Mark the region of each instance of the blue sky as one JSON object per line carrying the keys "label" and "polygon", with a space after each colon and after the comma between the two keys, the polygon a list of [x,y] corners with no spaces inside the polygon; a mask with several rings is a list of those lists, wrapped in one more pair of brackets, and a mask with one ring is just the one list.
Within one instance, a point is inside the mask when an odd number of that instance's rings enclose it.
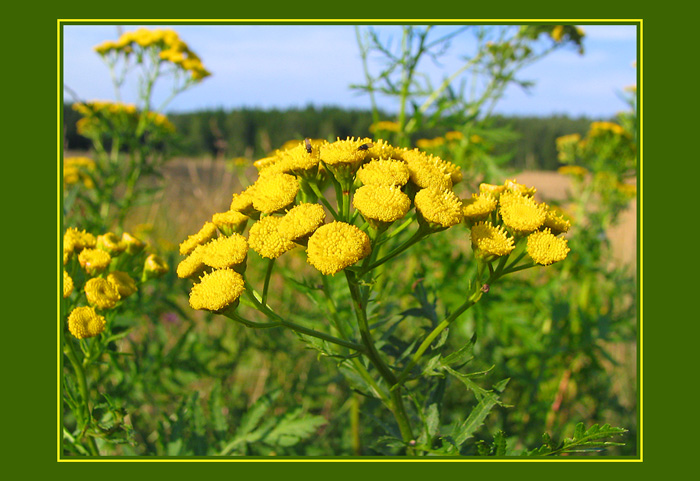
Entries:
{"label": "blue sky", "polygon": [[[369,98],[351,90],[349,85],[363,82],[363,73],[354,25],[182,25],[173,27],[213,74],[202,83],[178,96],[167,108],[172,111],[191,111],[208,108],[237,108],[242,107],[279,108],[332,105],[355,108],[370,108]],[[520,78],[534,81],[535,85],[528,93],[515,86],[509,88],[495,110],[500,113],[516,115],[539,115],[562,114],[600,118],[610,117],[626,107],[618,95],[625,87],[636,84],[636,25],[582,25],[586,34],[584,55],[580,55],[573,49],[560,50],[521,71]],[[115,25],[65,25],[63,33],[63,64],[64,84],[84,100],[115,98],[107,67],[91,48],[103,41],[119,37]],[[421,65],[435,83],[459,66],[457,54],[468,51],[472,41],[465,37],[453,44],[454,55],[445,56],[441,68],[427,61]],[[400,26],[382,26],[380,32],[384,38],[393,37],[395,44],[400,37]],[[122,91],[124,101],[135,102],[136,86],[128,83]],[[161,84],[155,95],[156,104],[167,95],[167,85]],[[379,106],[389,111],[395,111],[395,104],[382,100]],[[133,30],[138,26],[124,26],[123,30]],[[73,98],[65,90],[65,99],[69,101]],[[438,26],[437,31],[452,27]]]}

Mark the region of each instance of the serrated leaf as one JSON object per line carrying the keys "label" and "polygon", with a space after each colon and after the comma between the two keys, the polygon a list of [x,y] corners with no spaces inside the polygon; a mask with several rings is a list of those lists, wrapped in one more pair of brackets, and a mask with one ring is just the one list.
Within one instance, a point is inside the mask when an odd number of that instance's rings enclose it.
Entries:
{"label": "serrated leaf", "polygon": [[276,426],[268,433],[263,440],[266,444],[274,446],[290,447],[307,438],[316,432],[319,428],[328,422],[322,416],[303,414],[301,408],[288,414],[277,422]]}

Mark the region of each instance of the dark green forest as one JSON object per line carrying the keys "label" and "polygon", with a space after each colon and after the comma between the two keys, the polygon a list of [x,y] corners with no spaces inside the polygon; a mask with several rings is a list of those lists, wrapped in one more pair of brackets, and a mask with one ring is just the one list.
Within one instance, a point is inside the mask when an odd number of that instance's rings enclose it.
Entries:
{"label": "dark green forest", "polygon": [[[270,110],[255,109],[209,110],[167,115],[178,131],[169,155],[183,157],[221,157],[225,158],[246,157],[254,160],[263,157],[289,140],[307,137],[329,139],[363,136],[372,137],[369,129],[372,122],[372,113],[368,110],[351,110],[334,107],[320,107],[309,106],[300,109]],[[594,119],[583,117],[572,118],[564,115],[542,117],[526,116],[495,116],[490,119],[492,128],[509,130],[512,135],[507,135],[493,147],[493,155],[506,155],[509,159],[508,166],[516,169],[555,170],[560,166],[557,157],[555,139],[560,136],[574,133],[585,134],[591,122],[605,119]],[[76,123],[81,116],[67,103],[64,107],[64,148],[68,150],[89,150],[90,140],[77,134]],[[415,133],[413,140],[436,137],[446,133],[438,130],[426,130]],[[387,114],[380,118],[391,119],[391,115]]]}

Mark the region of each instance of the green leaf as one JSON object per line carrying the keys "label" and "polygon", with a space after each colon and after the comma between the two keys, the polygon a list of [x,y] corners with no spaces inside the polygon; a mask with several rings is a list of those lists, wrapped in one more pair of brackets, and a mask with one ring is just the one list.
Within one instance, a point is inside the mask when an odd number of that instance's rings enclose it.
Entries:
{"label": "green leaf", "polygon": [[314,434],[319,428],[327,423],[326,419],[321,416],[303,414],[301,407],[280,419],[275,426],[267,435],[263,440],[267,445],[286,447],[292,446]]}
{"label": "green leaf", "polygon": [[558,455],[565,453],[583,453],[600,452],[611,446],[622,446],[624,443],[603,440],[626,433],[627,429],[616,427],[612,427],[609,423],[602,426],[595,424],[586,430],[584,423],[578,423],[575,428],[573,438],[567,438],[556,447],[552,443],[550,436],[546,433],[543,436],[544,444],[540,447],[526,453],[525,454],[529,456]]}

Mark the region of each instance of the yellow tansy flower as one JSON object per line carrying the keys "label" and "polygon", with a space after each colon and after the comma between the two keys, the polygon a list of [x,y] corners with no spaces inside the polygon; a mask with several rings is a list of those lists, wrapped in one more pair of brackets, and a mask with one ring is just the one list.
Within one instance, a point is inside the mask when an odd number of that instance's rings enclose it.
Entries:
{"label": "yellow tansy flower", "polygon": [[132,255],[140,253],[145,248],[146,244],[141,240],[126,232],[122,233],[121,241],[126,247],[126,252]]}
{"label": "yellow tansy flower", "polygon": [[111,256],[105,251],[99,249],[87,248],[81,251],[78,257],[79,262],[81,266],[88,274],[93,275],[103,272],[109,265],[111,261]]}
{"label": "yellow tansy flower", "polygon": [[552,207],[549,207],[547,211],[545,220],[543,226],[545,228],[549,228],[554,235],[558,235],[567,232],[571,226],[571,222],[560,215],[560,210]]}
{"label": "yellow tansy flower", "polygon": [[193,277],[196,275],[200,275],[206,268],[202,258],[202,253],[204,249],[204,245],[198,245],[189,255],[178,264],[176,271],[179,278],[188,278]]}
{"label": "yellow tansy flower", "polygon": [[232,197],[232,201],[230,205],[230,210],[239,212],[245,214],[251,213],[253,210],[253,206],[252,185],[240,193],[234,193]]}
{"label": "yellow tansy flower", "polygon": [[450,190],[443,190],[435,188],[427,188],[419,191],[415,196],[414,201],[416,209],[421,215],[424,220],[432,224],[436,224],[445,228],[461,223],[463,216],[461,200]]}
{"label": "yellow tansy flower", "polygon": [[74,284],[72,279],[68,273],[64,270],[63,273],[63,298],[67,298],[71,295],[74,288]]}
{"label": "yellow tansy flower", "polygon": [[151,278],[158,277],[163,275],[169,271],[169,267],[167,263],[160,257],[154,254],[150,254],[146,259],[144,263],[144,273],[147,278]]}
{"label": "yellow tansy flower", "polygon": [[546,218],[547,210],[545,204],[538,204],[532,197],[511,192],[504,192],[500,197],[500,214],[504,224],[519,234],[527,234],[536,230],[544,224]]}
{"label": "yellow tansy flower", "polygon": [[405,149],[392,146],[392,145],[382,139],[378,139],[372,142],[372,146],[368,148],[368,153],[366,159],[387,159],[402,160],[402,154]]}
{"label": "yellow tansy flower", "polygon": [[320,149],[321,160],[329,166],[346,166],[354,170],[367,158],[369,149],[374,146],[372,139],[366,138],[360,138],[356,139],[353,137],[345,140],[337,139],[335,142],[323,144]]}
{"label": "yellow tansy flower", "polygon": [[72,245],[75,252],[78,252],[85,248],[94,248],[96,244],[96,240],[95,236],[88,232],[79,230],[71,227],[67,229],[64,235],[64,246],[68,245]]}
{"label": "yellow tansy flower", "polygon": [[201,253],[201,259],[204,264],[214,268],[223,268],[232,267],[240,264],[246,260],[248,249],[248,244],[246,238],[239,234],[234,234],[228,237],[221,237],[213,240],[202,246]]}
{"label": "yellow tansy flower", "polygon": [[527,237],[527,252],[533,260],[537,263],[545,266],[562,260],[566,258],[569,251],[567,240],[553,235],[549,228],[542,231],[534,232]]}
{"label": "yellow tansy flower", "polygon": [[133,294],[137,291],[137,286],[135,281],[128,273],[121,271],[113,271],[107,275],[106,279],[116,288],[121,298],[125,298]]}
{"label": "yellow tansy flower", "polygon": [[485,193],[493,195],[497,199],[499,198],[501,193],[505,191],[505,185],[497,185],[485,183],[482,183],[478,186],[481,193]]}
{"label": "yellow tansy flower", "polygon": [[263,257],[273,259],[294,248],[296,244],[280,231],[280,226],[283,218],[274,216],[267,216],[262,218],[251,226],[248,237],[249,247]]}
{"label": "yellow tansy flower", "polygon": [[296,142],[294,147],[279,151],[271,160],[265,163],[261,162],[256,164],[261,173],[289,173],[302,174],[317,168],[320,162],[320,143],[309,141]]}
{"label": "yellow tansy flower", "polygon": [[297,241],[309,236],[319,227],[325,222],[326,214],[324,208],[320,204],[310,203],[301,203],[288,211],[281,219],[278,224],[278,232],[285,238],[292,241]]}
{"label": "yellow tansy flower", "polygon": [[310,238],[308,243],[307,254],[309,263],[322,273],[326,275],[332,275],[353,264],[370,254],[371,250],[370,240],[368,235],[355,226],[343,222],[335,221],[318,228]]}
{"label": "yellow tansy flower", "polygon": [[513,238],[508,236],[504,228],[501,226],[496,227],[490,222],[479,222],[471,227],[471,241],[474,251],[479,255],[485,257],[498,257],[510,254],[514,248],[514,242]]}
{"label": "yellow tansy flower", "polygon": [[370,124],[369,131],[373,133],[379,131],[398,132],[400,128],[398,123],[393,121],[380,121]]}
{"label": "yellow tansy flower", "polygon": [[375,159],[363,165],[357,172],[357,178],[365,185],[390,185],[403,186],[409,181],[409,171],[405,162],[397,160],[387,159]]}
{"label": "yellow tansy flower", "polygon": [[272,173],[268,175],[261,175],[252,187],[252,202],[254,209],[260,212],[268,214],[278,211],[292,204],[299,190],[299,183],[295,176],[282,173],[276,174]]}
{"label": "yellow tansy flower", "polygon": [[588,172],[588,170],[583,167],[575,165],[567,165],[558,168],[558,173],[564,175],[569,175],[574,177],[581,178],[585,177]]}
{"label": "yellow tansy flower", "polygon": [[221,311],[236,303],[244,290],[244,281],[242,276],[238,273],[231,269],[226,268],[214,271],[205,275],[192,287],[189,298],[189,303],[192,308],[200,310],[216,311]]}
{"label": "yellow tansy flower", "polygon": [[206,243],[216,236],[217,232],[217,228],[214,223],[207,221],[198,232],[190,236],[180,244],[179,249],[180,255],[188,255],[199,245]]}
{"label": "yellow tansy flower", "polygon": [[94,337],[99,335],[104,331],[106,324],[106,319],[102,316],[97,314],[93,308],[88,306],[81,306],[72,310],[68,318],[68,328],[72,335],[79,339]]}
{"label": "yellow tansy flower", "polygon": [[472,198],[463,200],[463,211],[464,219],[469,221],[474,222],[486,219],[490,213],[497,209],[497,201],[495,197],[486,193],[481,193],[479,194],[472,194]]}
{"label": "yellow tansy flower", "polygon": [[408,167],[411,182],[422,189],[429,188],[443,189],[441,190],[451,189],[453,184],[453,179],[451,174],[439,158],[414,149],[405,151],[402,156]]}
{"label": "yellow tansy flower", "polygon": [[106,279],[102,278],[91,278],[86,283],[84,287],[85,294],[89,304],[101,309],[109,309],[114,307],[121,297],[116,287]]}
{"label": "yellow tansy flower", "polygon": [[126,250],[126,244],[122,242],[121,238],[112,232],[108,232],[108,233],[98,236],[96,245],[98,249],[104,250],[112,256],[117,256]]}
{"label": "yellow tansy flower", "polygon": [[212,218],[212,223],[225,235],[230,235],[235,232],[240,232],[244,229],[249,217],[236,210],[231,210],[221,213],[215,213]]}
{"label": "yellow tansy flower", "polygon": [[536,192],[536,188],[532,187],[529,188],[524,185],[519,183],[514,179],[512,180],[506,180],[504,184],[505,189],[508,191],[528,196],[533,196]]}
{"label": "yellow tansy flower", "polygon": [[358,210],[367,221],[376,221],[390,223],[395,221],[405,216],[411,206],[411,202],[407,195],[400,190],[400,188],[392,185],[364,185],[356,190],[354,194],[353,203],[354,207]]}

